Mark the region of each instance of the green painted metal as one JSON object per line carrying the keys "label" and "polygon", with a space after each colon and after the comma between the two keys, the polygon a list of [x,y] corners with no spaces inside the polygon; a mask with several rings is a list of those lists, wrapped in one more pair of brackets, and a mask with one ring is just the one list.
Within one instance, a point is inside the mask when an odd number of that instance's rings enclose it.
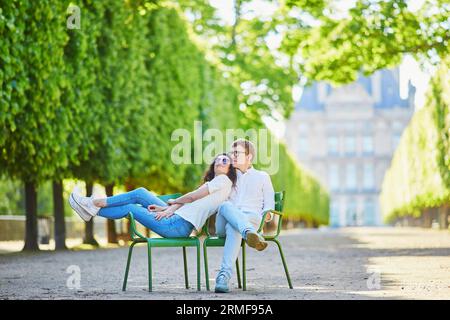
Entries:
{"label": "green painted metal", "polygon": [[[285,273],[288,283],[290,289],[294,289],[293,288],[286,261],[282,249],[281,244],[278,239],[279,234],[281,232],[284,202],[285,198],[285,191],[275,192],[275,210],[268,210],[264,212],[260,225],[258,229],[258,233],[261,233],[266,241],[275,242],[279,250]],[[209,289],[208,265],[207,254],[207,247],[223,247],[225,243],[225,238],[210,235],[208,228],[209,222],[209,218],[203,229],[207,236],[203,243],[205,274],[207,291]],[[262,234],[266,217],[269,212],[279,216],[278,224],[276,232],[274,235],[266,235]],[[242,246],[242,287],[245,292],[246,290],[246,244],[243,239],[241,246]],[[236,266],[238,278],[238,285],[241,289],[241,285],[239,269],[238,260],[236,262]]]}
{"label": "green painted metal", "polygon": [[[137,231],[135,220],[133,214],[130,212],[127,217],[130,221],[130,230],[132,241],[129,250],[123,285],[122,290],[125,291],[127,283],[133,248],[138,243],[147,243],[148,259],[148,274],[149,292],[152,292],[152,253],[151,251],[152,247],[182,247],[183,249],[184,272],[185,280],[185,285],[187,289],[189,288],[187,264],[187,254],[186,247],[197,247],[197,290],[200,291],[201,287],[200,275],[201,271],[200,262],[200,242],[198,237],[177,238],[147,238]],[[177,193],[176,194],[164,195],[158,197],[166,202],[167,200],[181,196],[181,194]]]}

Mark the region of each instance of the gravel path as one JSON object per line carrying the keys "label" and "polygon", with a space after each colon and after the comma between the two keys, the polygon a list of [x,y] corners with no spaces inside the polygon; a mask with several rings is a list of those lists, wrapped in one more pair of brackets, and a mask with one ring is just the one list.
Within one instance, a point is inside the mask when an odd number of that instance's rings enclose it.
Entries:
{"label": "gravel path", "polygon": [[[181,248],[154,248],[153,253],[153,267],[154,281],[152,293],[147,292],[146,248],[138,245],[134,251],[127,291],[122,293],[121,288],[128,248],[71,251],[63,252],[17,253],[0,255],[0,299],[225,299],[419,299],[450,299],[450,232],[414,228],[348,228],[342,229],[299,230],[283,231],[281,239],[294,286],[293,290],[289,290],[276,246],[272,243],[263,253],[248,249],[247,268],[247,292],[237,289],[236,278],[232,279],[233,292],[225,295],[205,291],[204,275],[202,262],[202,292],[195,291],[195,249],[188,249],[189,269],[191,289],[184,289],[182,255]],[[209,248],[211,286],[214,287],[214,278],[219,266],[222,248]],[[80,272],[80,288],[71,289],[67,286],[77,285],[76,278],[66,271]]]}

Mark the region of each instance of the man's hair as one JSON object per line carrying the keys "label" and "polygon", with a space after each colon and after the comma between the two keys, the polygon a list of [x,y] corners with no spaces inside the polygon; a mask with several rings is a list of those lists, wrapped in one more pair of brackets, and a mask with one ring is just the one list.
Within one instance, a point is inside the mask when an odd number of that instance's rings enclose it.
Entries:
{"label": "man's hair", "polygon": [[245,139],[237,139],[232,143],[232,147],[235,147],[239,145],[243,147],[245,149],[246,155],[251,154],[253,159],[255,159],[256,151],[255,147],[253,143]]}

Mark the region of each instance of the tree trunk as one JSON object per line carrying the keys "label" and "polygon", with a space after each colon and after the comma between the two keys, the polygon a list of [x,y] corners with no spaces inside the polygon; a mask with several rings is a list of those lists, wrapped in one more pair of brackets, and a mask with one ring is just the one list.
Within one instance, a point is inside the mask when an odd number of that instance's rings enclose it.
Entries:
{"label": "tree trunk", "polygon": [[39,251],[38,240],[37,212],[37,194],[36,187],[35,183],[29,182],[25,182],[25,197],[26,219],[25,242],[24,246],[23,251]]}
{"label": "tree trunk", "polygon": [[[115,221],[110,219],[108,219],[107,222],[107,239],[108,243],[118,243],[117,235],[116,230]],[[113,196],[113,194],[114,184],[110,184],[105,186],[105,189],[107,197]]]}
{"label": "tree trunk", "polygon": [[[96,246],[100,246],[99,245],[94,236],[94,218],[87,222],[85,222],[85,236],[83,240],[83,244],[88,244]],[[93,183],[91,182],[86,182],[86,194],[87,196],[91,196],[93,192]]]}
{"label": "tree trunk", "polygon": [[61,180],[53,181],[53,196],[54,218],[54,230],[55,250],[65,250],[67,249],[65,241],[66,239],[66,235],[65,222],[64,211],[63,188],[63,184]]}
{"label": "tree trunk", "polygon": [[448,223],[449,209],[449,205],[443,204],[439,209],[439,221],[440,229],[444,229],[444,230],[448,229],[449,225]]}

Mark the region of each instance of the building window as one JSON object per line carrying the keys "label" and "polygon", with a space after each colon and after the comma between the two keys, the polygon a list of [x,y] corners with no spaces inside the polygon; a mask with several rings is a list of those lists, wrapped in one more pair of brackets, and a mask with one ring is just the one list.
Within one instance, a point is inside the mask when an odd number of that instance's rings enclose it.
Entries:
{"label": "building window", "polygon": [[373,164],[369,163],[365,163],[367,164],[364,164],[363,175],[363,188],[366,190],[373,190],[375,186],[374,185],[374,168]]}
{"label": "building window", "polygon": [[348,155],[354,155],[356,150],[355,136],[346,136],[345,139],[345,154]]}
{"label": "building window", "polygon": [[346,225],[349,226],[353,226],[357,225],[358,221],[357,220],[358,217],[357,216],[356,203],[354,199],[350,199],[347,203],[346,212]]}
{"label": "building window", "polygon": [[329,182],[329,186],[332,191],[338,191],[339,189],[340,184],[339,181],[339,168],[337,164],[331,164],[329,168],[328,176]]}
{"label": "building window", "polygon": [[339,152],[339,144],[338,137],[336,136],[329,136],[328,139],[328,154],[331,155],[337,155]]}
{"label": "building window", "polygon": [[373,145],[373,137],[370,135],[364,135],[362,141],[362,148],[363,154],[368,155],[372,155],[374,150]]}
{"label": "building window", "polygon": [[302,156],[304,156],[308,154],[309,149],[308,140],[307,138],[302,136],[298,138],[298,154]]}
{"label": "building window", "polygon": [[348,190],[356,190],[356,165],[354,164],[347,164],[346,169],[346,186]]}
{"label": "building window", "polygon": [[339,203],[336,201],[332,201],[330,205],[330,224],[333,228],[334,227],[340,226],[340,212]]}
{"label": "building window", "polygon": [[373,200],[371,199],[366,199],[364,205],[364,224],[367,225],[374,225],[376,224],[375,209],[375,204]]}

